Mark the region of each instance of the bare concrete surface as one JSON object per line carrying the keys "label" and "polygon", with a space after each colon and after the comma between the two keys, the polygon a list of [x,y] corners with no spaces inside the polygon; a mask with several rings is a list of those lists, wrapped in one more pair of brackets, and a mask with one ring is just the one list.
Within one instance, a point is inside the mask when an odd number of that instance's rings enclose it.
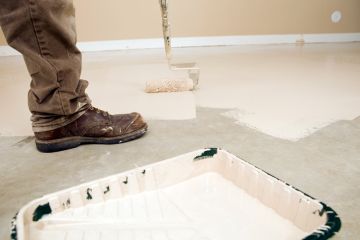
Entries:
{"label": "bare concrete surface", "polygon": [[350,121],[340,121],[330,125],[301,140],[294,142],[275,138],[237,124],[232,120],[222,115],[226,110],[203,108],[197,108],[197,118],[193,120],[169,121],[154,120],[149,122],[149,133],[139,140],[119,145],[89,145],[70,150],[57,153],[45,154],[36,151],[33,137],[0,137],[0,169],[1,173],[0,182],[0,239],[9,240],[9,227],[11,219],[22,206],[31,200],[46,194],[92,180],[161,160],[197,149],[212,146],[221,147],[251,163],[297,187],[307,193],[323,201],[336,210],[340,216],[343,224],[341,231],[334,239],[360,239],[360,118]]}

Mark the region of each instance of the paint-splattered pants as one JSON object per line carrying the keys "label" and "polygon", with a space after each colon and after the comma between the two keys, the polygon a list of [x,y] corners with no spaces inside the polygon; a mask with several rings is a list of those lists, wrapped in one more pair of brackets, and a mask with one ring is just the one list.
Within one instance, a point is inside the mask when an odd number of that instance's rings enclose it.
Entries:
{"label": "paint-splattered pants", "polygon": [[51,130],[65,125],[81,116],[89,106],[90,100],[85,92],[88,82],[80,79],[81,65],[81,54],[76,46],[75,12],[72,0],[0,0],[0,24],[9,45],[22,53],[28,70],[32,78],[30,88],[28,95],[28,105],[32,114],[33,130],[37,132]]}

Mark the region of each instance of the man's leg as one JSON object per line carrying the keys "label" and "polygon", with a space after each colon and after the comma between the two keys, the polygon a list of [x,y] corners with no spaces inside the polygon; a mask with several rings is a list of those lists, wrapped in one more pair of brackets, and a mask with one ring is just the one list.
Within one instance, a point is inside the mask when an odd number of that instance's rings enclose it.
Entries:
{"label": "man's leg", "polygon": [[[147,129],[139,114],[116,115],[112,116],[90,106],[90,100],[85,92],[88,82],[80,79],[81,65],[81,55],[76,46],[75,12],[72,0],[0,0],[0,23],[8,44],[22,53],[29,72],[32,78],[28,99],[29,108],[32,114],[33,128],[37,141],[37,146],[43,145],[43,151],[55,151],[77,146],[82,143],[114,143],[134,139],[129,132],[140,130],[138,128]],[[75,142],[68,138],[78,138]],[[130,134],[125,138],[123,134]],[[105,117],[111,116],[111,119]]]}
{"label": "man's leg", "polygon": [[90,101],[85,92],[87,85],[86,80],[80,80],[81,64],[81,55],[76,46],[75,15],[75,11],[71,0],[0,0],[0,19],[1,25],[9,45],[16,49],[23,54],[27,67],[32,78],[28,99],[29,108],[32,114],[33,127],[35,132],[50,130],[65,125],[81,115],[89,106]]}

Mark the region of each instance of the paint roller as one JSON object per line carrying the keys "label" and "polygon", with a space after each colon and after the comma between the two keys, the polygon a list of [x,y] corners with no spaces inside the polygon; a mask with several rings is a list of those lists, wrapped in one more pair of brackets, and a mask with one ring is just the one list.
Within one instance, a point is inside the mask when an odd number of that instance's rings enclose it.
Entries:
{"label": "paint roller", "polygon": [[193,91],[196,88],[199,82],[200,69],[196,63],[173,63],[172,59],[171,36],[171,32],[169,20],[168,18],[169,14],[169,0],[159,0],[162,18],[162,23],[164,43],[165,50],[168,66],[171,71],[183,71],[187,72],[187,77],[183,78],[166,79],[152,80],[146,82],[145,92],[149,93],[168,92]]}

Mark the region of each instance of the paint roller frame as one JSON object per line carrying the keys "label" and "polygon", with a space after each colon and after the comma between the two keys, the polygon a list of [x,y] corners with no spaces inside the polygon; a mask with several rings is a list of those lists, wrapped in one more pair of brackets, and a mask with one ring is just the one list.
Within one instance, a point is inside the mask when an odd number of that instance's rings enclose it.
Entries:
{"label": "paint roller frame", "polygon": [[171,29],[169,21],[169,0],[159,0],[162,18],[162,23],[164,43],[166,56],[169,68],[172,71],[187,71],[188,73],[189,78],[192,80],[193,84],[193,88],[189,90],[195,90],[197,87],[199,83],[200,69],[197,63],[196,62],[184,63],[174,63],[172,59],[172,54],[171,33]]}

